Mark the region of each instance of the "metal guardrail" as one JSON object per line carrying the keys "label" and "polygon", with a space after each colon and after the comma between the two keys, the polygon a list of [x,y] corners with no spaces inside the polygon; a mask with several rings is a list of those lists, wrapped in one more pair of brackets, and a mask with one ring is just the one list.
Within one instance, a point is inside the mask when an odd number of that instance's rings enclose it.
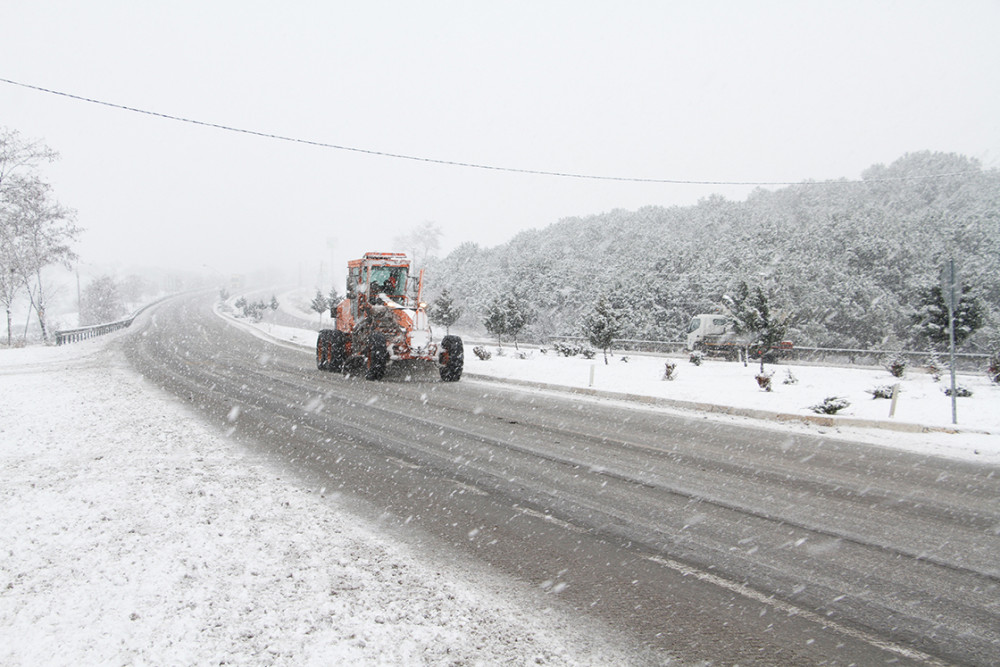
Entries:
{"label": "metal guardrail", "polygon": [[[900,354],[912,365],[924,365],[930,356],[930,351],[894,350],[875,350],[843,348],[793,347],[781,352],[781,358],[788,361],[813,362],[836,362],[860,366],[880,366],[884,359]],[[618,351],[647,352],[666,354],[684,353],[687,345],[682,341],[670,341],[627,339],[615,340],[612,348]],[[982,368],[989,359],[989,355],[982,353],[956,353],[956,367],[965,370],[977,370]],[[587,342],[587,338],[580,336],[552,336],[550,341]],[[939,358],[942,364],[947,364],[947,353],[941,352]]]}
{"label": "metal guardrail", "polygon": [[71,329],[56,331],[54,335],[57,346],[78,342],[113,332],[131,326],[135,318],[145,310],[163,301],[173,295],[167,295],[145,305],[138,309],[128,317],[114,322],[106,323]]}
{"label": "metal guardrail", "polygon": [[128,318],[114,322],[67,330],[63,330],[55,332],[56,345],[59,346],[65,344],[78,342],[125,328],[131,325],[136,315],[133,315]]}

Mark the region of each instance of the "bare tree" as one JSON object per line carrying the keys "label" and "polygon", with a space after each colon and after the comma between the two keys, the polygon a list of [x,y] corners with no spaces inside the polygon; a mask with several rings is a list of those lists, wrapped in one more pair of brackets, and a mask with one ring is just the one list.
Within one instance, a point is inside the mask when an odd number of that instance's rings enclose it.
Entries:
{"label": "bare tree", "polygon": [[0,282],[0,297],[7,309],[8,321],[8,345],[11,340],[11,304],[22,289],[26,291],[32,307],[37,314],[44,340],[48,337],[45,310],[47,291],[41,271],[50,264],[61,263],[69,267],[69,262],[76,257],[68,244],[76,238],[80,231],[74,223],[74,213],[51,199],[50,187],[36,174],[40,163],[53,161],[58,155],[39,141],[23,140],[16,131],[0,128],[0,263],[0,273],[4,274]]}
{"label": "bare tree", "polygon": [[77,257],[69,245],[81,232],[74,222],[75,213],[50,199],[50,187],[37,178],[11,178],[5,187],[3,218],[4,226],[12,237],[15,257],[12,266],[28,293],[30,303],[37,315],[43,339],[48,340],[46,313],[47,286],[43,278],[42,272],[45,267],[59,263],[70,269],[70,262]]}
{"label": "bare tree", "polygon": [[430,257],[434,256],[439,249],[442,232],[436,223],[432,221],[426,221],[403,235],[394,237],[393,244],[409,253],[415,267],[423,267]]}
{"label": "bare tree", "polygon": [[83,291],[80,307],[80,325],[85,326],[113,322],[122,318],[126,313],[126,308],[121,292],[119,284],[113,277],[105,275],[94,279]]}
{"label": "bare tree", "polygon": [[12,306],[24,286],[15,265],[16,257],[13,245],[13,240],[8,233],[5,225],[0,224],[0,303],[5,307],[7,324],[7,342],[8,348],[12,343]]}
{"label": "bare tree", "polygon": [[52,162],[58,157],[57,153],[38,141],[30,141],[21,139],[18,131],[0,128],[0,199],[3,199],[3,189],[6,185],[9,178],[18,173],[28,172],[33,173],[39,164],[43,162]]}

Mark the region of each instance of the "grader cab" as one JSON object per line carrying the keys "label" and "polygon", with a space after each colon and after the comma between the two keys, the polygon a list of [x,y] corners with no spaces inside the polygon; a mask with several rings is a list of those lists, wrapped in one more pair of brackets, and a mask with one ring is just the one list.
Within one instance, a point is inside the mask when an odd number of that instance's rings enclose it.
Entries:
{"label": "grader cab", "polygon": [[425,305],[422,301],[423,289],[423,270],[413,276],[409,258],[404,253],[382,253],[368,252],[361,259],[349,261],[345,298],[332,308],[331,313],[336,322],[336,328],[321,330],[317,340],[317,366],[320,370],[358,374],[363,371],[368,380],[380,380],[391,365],[436,365],[443,381],[458,381],[465,365],[462,338],[452,335],[446,336],[438,343],[434,342]]}

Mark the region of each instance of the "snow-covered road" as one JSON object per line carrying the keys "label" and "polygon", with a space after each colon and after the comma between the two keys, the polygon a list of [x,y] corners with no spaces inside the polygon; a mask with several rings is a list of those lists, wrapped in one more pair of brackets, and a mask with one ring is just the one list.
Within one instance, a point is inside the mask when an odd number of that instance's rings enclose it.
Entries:
{"label": "snow-covered road", "polygon": [[127,367],[113,344],[122,333],[68,347],[0,350],[0,393],[4,410],[0,428],[0,526],[0,665],[157,664],[630,664],[646,662],[648,656],[559,609],[557,600],[459,558],[443,562],[392,537],[401,528],[370,523],[351,511],[345,500],[297,485],[276,468],[197,418],[192,410],[142,380]]}

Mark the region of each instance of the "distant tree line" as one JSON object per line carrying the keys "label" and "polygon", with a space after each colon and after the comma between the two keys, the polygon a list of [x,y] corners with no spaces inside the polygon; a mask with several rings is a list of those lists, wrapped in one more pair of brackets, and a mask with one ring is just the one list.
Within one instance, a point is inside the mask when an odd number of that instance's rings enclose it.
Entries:
{"label": "distant tree line", "polygon": [[984,170],[977,160],[954,154],[923,152],[907,154],[888,166],[874,165],[857,182],[805,183],[771,190],[757,189],[744,201],[731,201],[715,194],[690,207],[652,207],[563,220],[541,230],[522,232],[505,244],[487,249],[468,242],[430,265],[431,284],[449,288],[451,298],[465,308],[458,325],[495,332],[497,294],[518,296],[534,316],[518,331],[523,338],[542,340],[550,336],[581,335],[588,317],[606,318],[613,312],[618,337],[681,341],[690,318],[697,313],[731,312],[745,285],[749,301],[765,296],[771,319],[782,324],[783,334],[800,346],[877,349],[941,347],[940,302],[934,291],[943,262],[954,258],[964,278],[958,342],[964,350],[984,350],[1000,343],[1000,170]]}

